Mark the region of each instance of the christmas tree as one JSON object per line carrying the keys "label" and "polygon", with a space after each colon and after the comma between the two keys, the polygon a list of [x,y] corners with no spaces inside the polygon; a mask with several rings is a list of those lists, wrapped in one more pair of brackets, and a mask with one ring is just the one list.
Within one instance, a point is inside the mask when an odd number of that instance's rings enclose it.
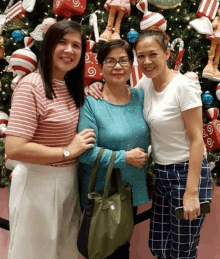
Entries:
{"label": "christmas tree", "polygon": [[[217,83],[202,77],[202,72],[208,61],[208,51],[210,47],[210,40],[206,38],[206,34],[201,34],[191,27],[189,22],[197,18],[196,13],[200,4],[201,0],[186,0],[172,1],[177,3],[174,8],[161,9],[154,5],[156,2],[167,3],[170,1],[159,1],[149,0],[149,11],[161,14],[166,19],[167,27],[166,31],[170,38],[170,42],[173,43],[173,54],[169,62],[170,68],[174,68],[176,64],[182,74],[189,71],[197,73],[203,92],[209,91],[212,97],[209,96],[208,100],[213,99],[210,103],[205,99],[203,107],[203,116],[204,124],[210,121],[206,114],[207,109],[214,107],[220,108],[220,101],[217,99],[216,92]],[[1,85],[0,92],[0,110],[8,115],[10,114],[10,109],[11,97],[13,92],[11,82],[14,76],[12,70],[8,65],[9,58],[15,50],[24,48],[24,37],[29,37],[38,25],[42,24],[43,20],[48,17],[57,19],[58,21],[64,19],[63,15],[59,16],[53,13],[53,0],[30,0],[26,1],[33,7],[33,11],[25,12],[25,14],[20,11],[20,16],[16,16],[14,20],[7,21],[1,28],[2,20],[5,14],[5,10],[16,5],[19,1],[2,0],[0,3],[0,33],[4,40],[3,46],[0,42],[0,51],[4,51],[4,56],[0,60],[0,81]],[[95,1],[89,0],[84,4],[85,12],[81,15],[70,15],[72,20],[76,21],[82,24],[86,37],[93,40],[97,39],[97,32],[101,35],[105,30],[107,23],[109,14],[104,8],[105,1],[101,0]],[[140,32],[140,23],[144,14],[133,5],[131,5],[131,11],[129,16],[123,16],[120,28],[120,35],[122,39],[129,40],[132,44],[131,34],[130,29]],[[0,138],[0,187],[8,186],[10,184],[9,177],[9,171],[5,166],[4,137]],[[216,179],[217,185],[220,185],[220,153],[216,152],[220,150],[220,148],[212,152],[208,152],[208,159],[211,166],[213,175]],[[41,45],[41,41],[36,40],[31,50],[38,58]],[[154,178],[153,171],[153,163],[151,157],[149,161],[148,174],[152,180],[150,183],[151,187]],[[90,18],[97,17],[97,24]],[[93,29],[97,26],[97,30]],[[95,45],[97,46],[97,51],[99,44]]]}

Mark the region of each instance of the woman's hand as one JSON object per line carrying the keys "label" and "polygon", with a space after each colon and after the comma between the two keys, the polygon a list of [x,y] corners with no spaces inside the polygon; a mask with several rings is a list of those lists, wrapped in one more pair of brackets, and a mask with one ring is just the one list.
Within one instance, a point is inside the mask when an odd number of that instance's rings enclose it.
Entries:
{"label": "woman's hand", "polygon": [[126,164],[129,164],[137,168],[141,169],[146,162],[147,158],[148,155],[144,152],[144,149],[140,148],[135,148],[133,149],[125,152],[126,156]]}
{"label": "woman's hand", "polygon": [[84,130],[77,134],[76,135],[71,143],[68,147],[69,147],[71,158],[73,157],[77,157],[82,154],[86,150],[94,147],[95,138],[96,136],[93,129],[84,129]]}
{"label": "woman's hand", "polygon": [[196,219],[200,214],[200,205],[198,196],[198,192],[193,193],[193,194],[186,191],[185,192],[183,198],[183,202],[184,218],[185,220],[189,220],[191,221]]}
{"label": "woman's hand", "polygon": [[103,93],[102,95],[103,87],[104,87],[102,83],[98,82],[96,82],[94,83],[87,87],[86,86],[84,91],[86,96],[89,95],[96,99],[98,99],[102,100],[103,98]]}

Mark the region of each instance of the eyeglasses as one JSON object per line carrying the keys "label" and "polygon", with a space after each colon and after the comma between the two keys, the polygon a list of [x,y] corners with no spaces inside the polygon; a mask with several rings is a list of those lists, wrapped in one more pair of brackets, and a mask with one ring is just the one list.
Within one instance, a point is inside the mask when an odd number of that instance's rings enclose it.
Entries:
{"label": "eyeglasses", "polygon": [[115,66],[118,62],[120,65],[120,66],[124,67],[128,66],[131,62],[128,58],[123,58],[119,60],[118,61],[112,58],[109,58],[105,59],[103,63],[107,65],[109,67],[115,67]]}

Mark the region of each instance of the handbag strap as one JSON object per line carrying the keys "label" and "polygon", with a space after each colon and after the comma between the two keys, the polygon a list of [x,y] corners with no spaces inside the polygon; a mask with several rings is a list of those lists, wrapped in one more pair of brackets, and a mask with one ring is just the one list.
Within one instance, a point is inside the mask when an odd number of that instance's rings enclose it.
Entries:
{"label": "handbag strap", "polygon": [[102,149],[101,147],[94,162],[91,169],[90,181],[89,182],[88,193],[90,193],[94,191],[95,189],[96,181],[98,176],[97,172],[98,170],[99,161],[104,151],[103,147]]}
{"label": "handbag strap", "polygon": [[120,171],[119,169],[114,169],[115,174],[113,173],[112,175],[113,168],[116,152],[117,151],[112,151],[112,154],[110,162],[106,173],[104,186],[103,197],[103,202],[108,196],[109,192],[109,188],[110,182],[112,177],[116,177],[116,179],[118,191],[123,199],[124,199],[125,194],[123,190],[122,185]]}
{"label": "handbag strap", "polygon": [[118,192],[120,193],[121,199],[122,200],[126,199],[126,194],[123,187],[124,186],[122,182],[121,177],[120,169],[119,168],[115,168],[117,169],[114,169],[115,173],[115,176],[117,184]]}

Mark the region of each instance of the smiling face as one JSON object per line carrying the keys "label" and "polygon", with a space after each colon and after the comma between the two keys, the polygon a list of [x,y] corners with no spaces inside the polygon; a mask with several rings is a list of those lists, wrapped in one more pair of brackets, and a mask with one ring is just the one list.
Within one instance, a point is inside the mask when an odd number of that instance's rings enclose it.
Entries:
{"label": "smiling face", "polygon": [[78,64],[80,60],[81,56],[82,48],[81,34],[78,32],[70,32],[66,34],[65,34],[61,40],[59,41],[54,50],[53,55],[53,78],[61,80],[63,80],[66,73],[71,70],[75,68]]}
{"label": "smiling face", "polygon": [[158,36],[152,36],[144,38],[137,43],[136,47],[136,51],[138,64],[142,72],[149,78],[156,78],[157,76],[161,76],[166,71],[167,67],[167,61],[169,57],[170,53],[169,49],[168,48],[165,52],[161,46],[154,38]]}
{"label": "smiling face", "polygon": [[103,64],[99,66],[104,78],[107,85],[113,85],[118,84],[125,85],[130,76],[131,72],[131,62],[129,62],[126,66],[122,66],[117,62],[115,66],[114,67],[110,67],[106,64],[105,60],[111,63],[112,60],[120,61],[123,65],[123,61],[127,61],[128,60],[130,61],[129,57],[126,51],[122,48],[116,48],[111,51],[107,55]]}

